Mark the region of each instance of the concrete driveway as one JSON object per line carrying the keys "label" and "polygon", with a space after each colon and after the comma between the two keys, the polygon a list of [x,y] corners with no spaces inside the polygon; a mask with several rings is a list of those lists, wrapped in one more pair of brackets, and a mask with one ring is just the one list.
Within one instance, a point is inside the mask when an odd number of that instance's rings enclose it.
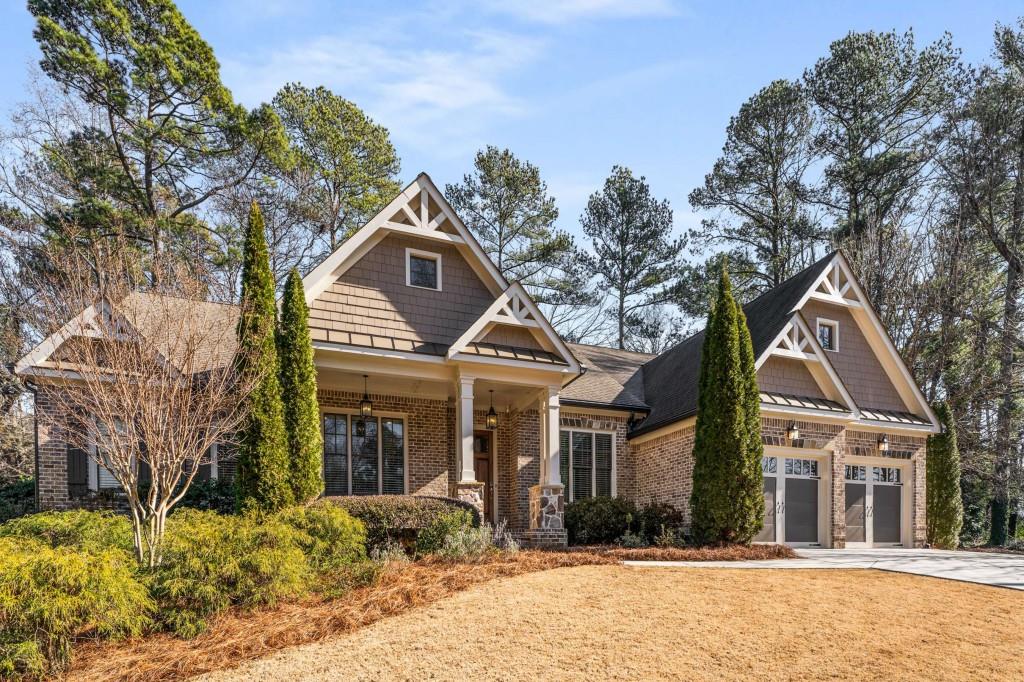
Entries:
{"label": "concrete driveway", "polygon": [[1024,555],[975,552],[893,548],[877,549],[808,549],[797,549],[799,559],[731,562],[623,562],[631,566],[650,566],[655,565],[704,567],[805,569],[809,568],[832,569],[876,569],[1024,590]]}

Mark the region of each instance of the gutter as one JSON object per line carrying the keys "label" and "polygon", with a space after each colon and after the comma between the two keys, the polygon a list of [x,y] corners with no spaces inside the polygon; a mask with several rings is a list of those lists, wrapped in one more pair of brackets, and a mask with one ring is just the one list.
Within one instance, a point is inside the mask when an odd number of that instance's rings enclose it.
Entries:
{"label": "gutter", "polygon": [[643,405],[626,405],[607,403],[595,401],[577,400],[565,398],[567,399],[560,399],[560,404],[586,408],[601,409],[616,411],[633,412],[641,412],[649,415],[650,407]]}

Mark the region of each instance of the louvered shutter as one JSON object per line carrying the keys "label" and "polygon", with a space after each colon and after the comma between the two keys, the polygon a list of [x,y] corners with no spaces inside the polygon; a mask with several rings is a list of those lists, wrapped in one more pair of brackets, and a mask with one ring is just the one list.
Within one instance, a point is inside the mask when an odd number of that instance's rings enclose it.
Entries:
{"label": "louvered shutter", "polygon": [[608,433],[596,433],[594,437],[595,446],[594,450],[595,472],[595,495],[608,497],[612,496],[612,435]]}
{"label": "louvered shutter", "polygon": [[573,500],[589,498],[593,496],[593,439],[591,433],[572,432],[571,436],[572,446],[572,456]]}
{"label": "louvered shutter", "polygon": [[559,457],[561,481],[564,487],[565,500],[572,500],[571,493],[570,469],[569,465],[570,457],[570,433],[567,431],[560,431],[559,438]]}
{"label": "louvered shutter", "polygon": [[376,418],[365,418],[353,417],[351,443],[352,495],[374,495],[379,493],[378,480],[378,423]]}
{"label": "louvered shutter", "polygon": [[70,497],[80,497],[88,494],[88,466],[89,462],[88,453],[84,450],[67,444],[67,468],[68,490]]}
{"label": "louvered shutter", "polygon": [[382,482],[384,494],[401,494],[405,493],[404,430],[404,424],[402,419],[381,419],[382,455]]}
{"label": "louvered shutter", "polygon": [[325,488],[324,494],[328,496],[349,495],[348,478],[348,440],[347,415],[339,415],[325,414],[323,418],[324,422],[324,461],[323,465]]}

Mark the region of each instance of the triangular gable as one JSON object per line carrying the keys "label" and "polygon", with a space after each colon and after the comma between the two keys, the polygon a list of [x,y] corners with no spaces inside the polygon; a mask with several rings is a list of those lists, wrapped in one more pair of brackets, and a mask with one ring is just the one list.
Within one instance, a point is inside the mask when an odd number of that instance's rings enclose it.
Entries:
{"label": "triangular gable", "polygon": [[765,350],[756,361],[756,369],[760,369],[771,356],[804,361],[806,367],[825,397],[848,408],[852,414],[859,417],[859,409],[824,351],[801,314],[797,312],[791,317],[777,337]]}
{"label": "triangular gable", "polygon": [[481,341],[495,328],[500,325],[523,328],[529,330],[544,349],[555,353],[574,371],[578,371],[579,365],[572,353],[527,293],[520,283],[512,283],[494,302],[449,348],[447,355],[450,359],[469,359],[462,355],[469,344]]}
{"label": "triangular gable", "polygon": [[459,250],[494,296],[498,296],[509,287],[507,282],[428,176],[422,172],[383,209],[303,278],[306,300],[309,305],[355,262],[389,234],[399,234],[438,241],[453,245]]}
{"label": "triangular gable", "polygon": [[539,344],[557,360],[562,361],[573,372],[579,372],[579,363],[537,306],[518,283],[509,285],[476,239],[460,219],[428,176],[422,172],[398,196],[307,275],[303,279],[307,304],[311,305],[356,263],[389,235],[398,235],[433,240],[455,247],[495,298],[494,302],[451,346],[447,354],[448,359],[487,361],[479,356],[465,353],[469,344],[476,344],[496,325],[505,325],[530,329]]}
{"label": "triangular gable", "polygon": [[100,312],[100,308],[96,305],[90,305],[77,316],[68,321],[63,327],[49,336],[31,350],[15,363],[15,375],[27,374],[34,367],[40,367],[49,360],[50,356],[68,340],[74,337],[86,337],[93,336],[97,333],[93,325],[94,320]]}
{"label": "triangular gable", "polygon": [[821,302],[846,310],[856,323],[890,382],[909,412],[926,416],[934,428],[938,428],[938,420],[863,291],[846,258],[841,252],[836,252],[829,265],[808,288],[796,308],[801,311],[809,300]]}

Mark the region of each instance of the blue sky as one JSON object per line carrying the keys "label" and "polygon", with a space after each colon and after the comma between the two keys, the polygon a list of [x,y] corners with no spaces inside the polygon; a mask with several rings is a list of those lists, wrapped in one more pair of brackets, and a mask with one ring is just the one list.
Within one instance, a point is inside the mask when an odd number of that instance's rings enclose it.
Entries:
{"label": "blue sky", "polygon": [[[679,0],[494,0],[435,2],[334,2],[326,0],[178,0],[179,7],[216,51],[225,82],[244,105],[268,100],[287,81],[326,86],[361,106],[390,130],[402,160],[404,182],[423,169],[439,184],[456,181],[470,168],[474,151],[487,143],[505,147],[538,165],[561,210],[560,225],[575,232],[588,195],[600,186],[613,164],[624,164],[648,178],[656,195],[671,200],[679,231],[697,223],[685,199],[718,157],[727,121],[743,101],[774,78],[796,78],[827,51],[828,44],[851,30],[914,30],[920,45],[949,31],[969,62],[988,59],[994,22],[1012,23],[1024,10],[1022,3],[979,0],[968,2],[687,2]],[[22,95],[28,65],[39,60],[30,17],[21,1],[5,0],[0,20],[0,107],[4,119]]]}

